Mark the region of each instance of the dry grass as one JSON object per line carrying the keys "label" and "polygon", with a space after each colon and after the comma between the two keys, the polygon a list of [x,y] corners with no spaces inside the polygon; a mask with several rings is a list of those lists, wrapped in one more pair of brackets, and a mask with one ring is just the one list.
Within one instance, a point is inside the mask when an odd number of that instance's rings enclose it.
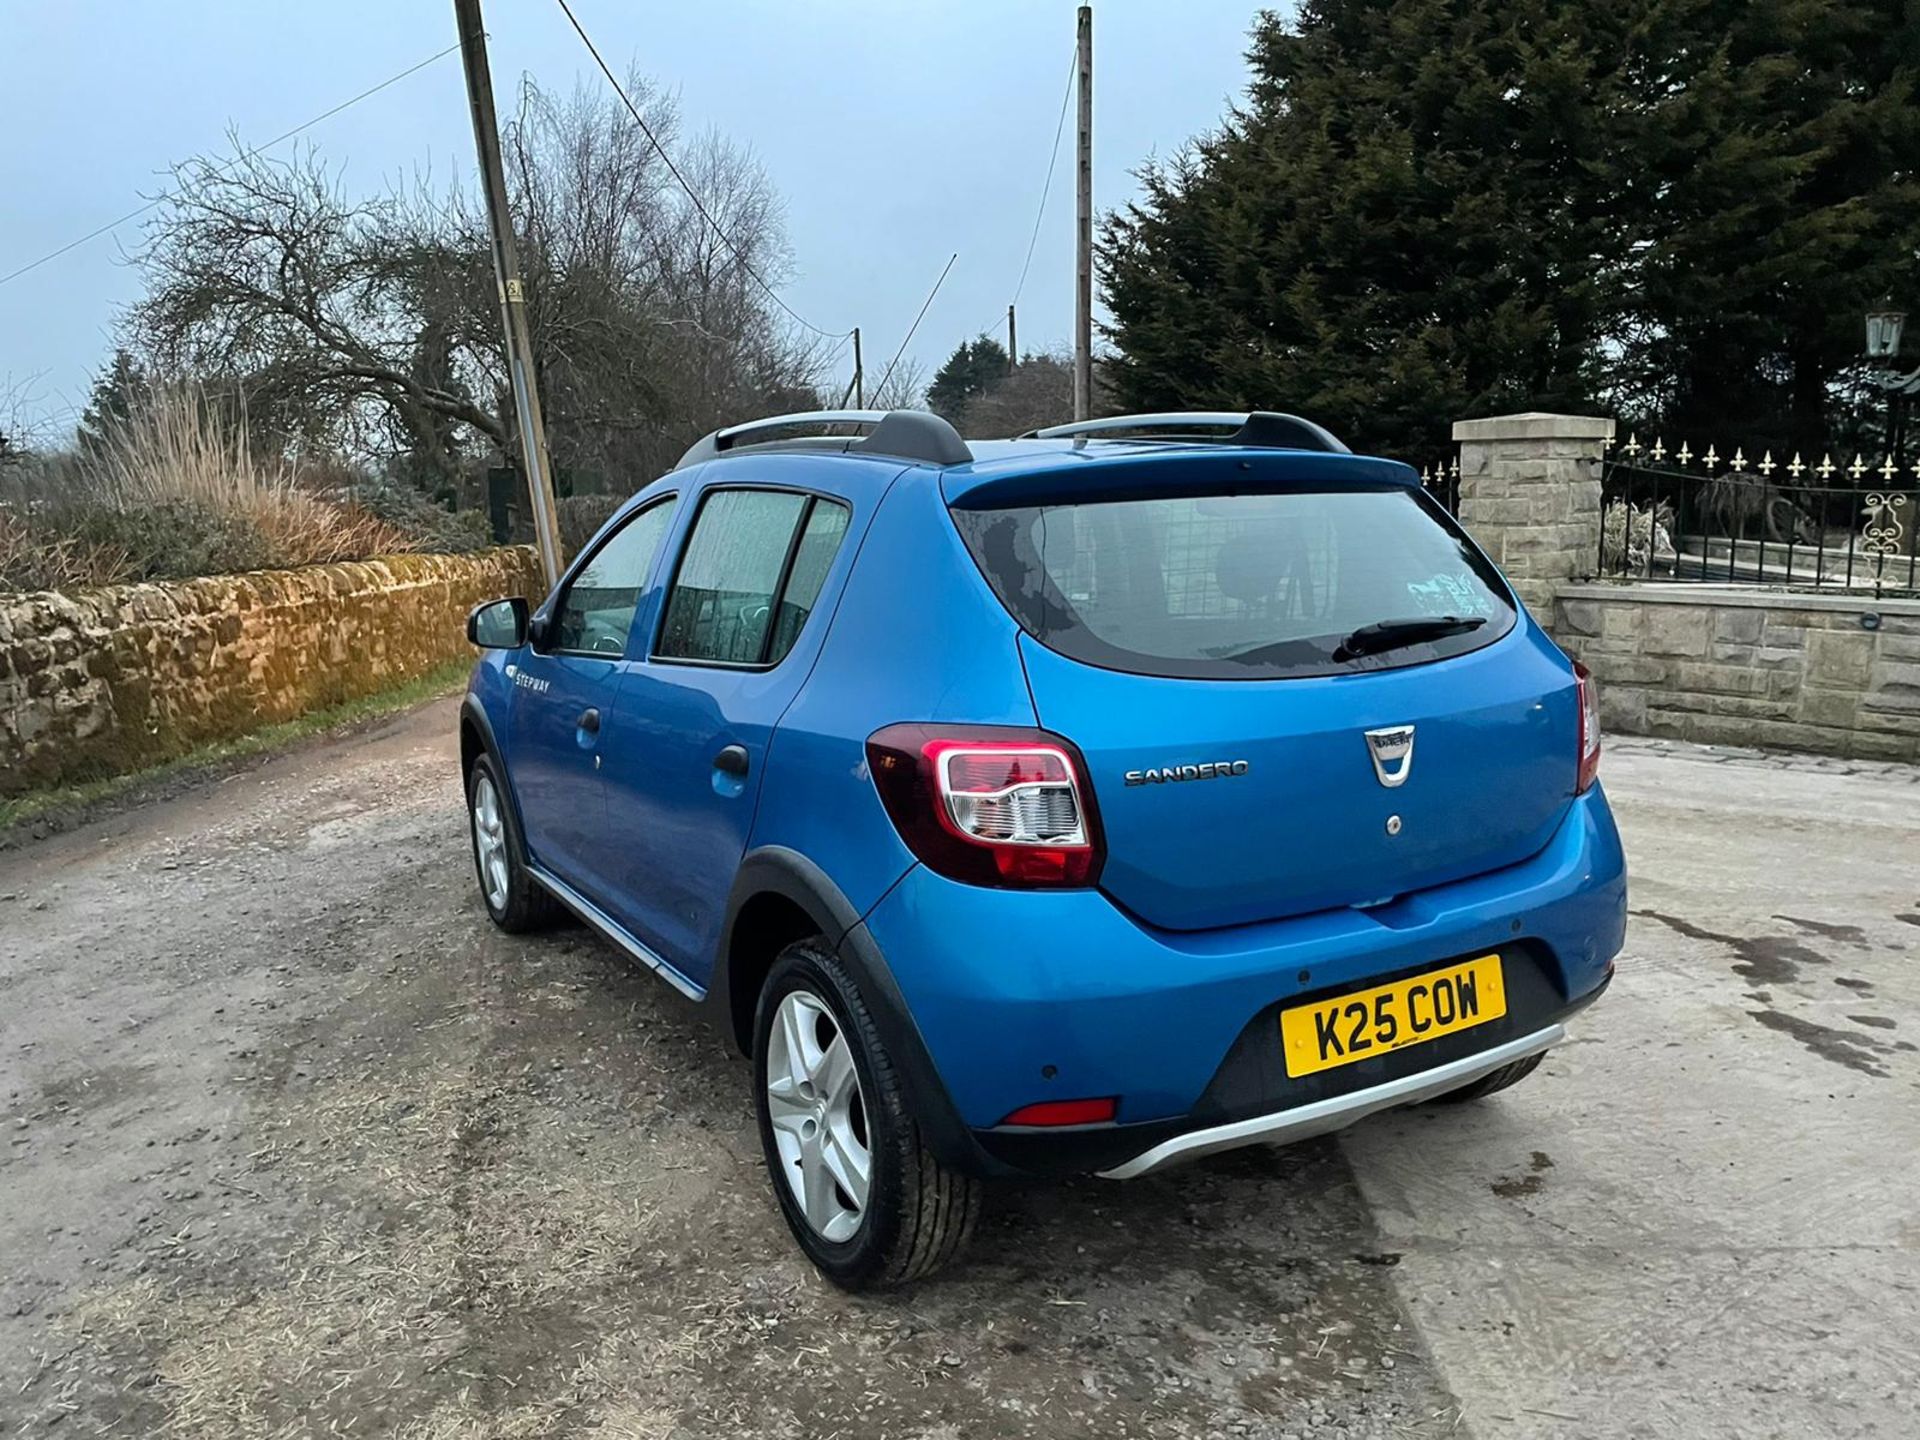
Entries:
{"label": "dry grass", "polygon": [[296,460],[255,455],[248,446],[244,417],[226,415],[197,388],[177,387],[156,391],[151,403],[112,428],[104,442],[91,452],[10,468],[0,486],[0,588],[68,589],[146,579],[319,564],[415,549],[407,534],[358,507],[316,494]]}
{"label": "dry grass", "polygon": [[31,527],[11,509],[0,509],[0,589],[68,590],[112,582],[130,576],[132,557],[124,546],[108,542],[48,533]]}
{"label": "dry grass", "polygon": [[200,393],[187,387],[158,391],[153,404],[113,431],[94,467],[98,493],[123,514],[180,504],[249,520],[283,565],[320,564],[412,549],[405,535],[362,511],[323,499],[303,488],[297,466],[284,458],[265,460],[250,454],[243,423],[223,423]]}

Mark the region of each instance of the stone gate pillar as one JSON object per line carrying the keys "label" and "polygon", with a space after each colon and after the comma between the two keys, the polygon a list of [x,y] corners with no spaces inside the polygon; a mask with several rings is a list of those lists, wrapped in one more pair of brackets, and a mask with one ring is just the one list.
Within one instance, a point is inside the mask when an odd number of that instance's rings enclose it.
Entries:
{"label": "stone gate pillar", "polygon": [[1600,465],[1603,444],[1614,435],[1615,421],[1605,418],[1544,413],[1524,413],[1455,422],[1452,437],[1460,446],[1459,519],[1508,577],[1527,605],[1543,623],[1551,622],[1553,597],[1560,585],[1594,575],[1598,568],[1602,521]]}

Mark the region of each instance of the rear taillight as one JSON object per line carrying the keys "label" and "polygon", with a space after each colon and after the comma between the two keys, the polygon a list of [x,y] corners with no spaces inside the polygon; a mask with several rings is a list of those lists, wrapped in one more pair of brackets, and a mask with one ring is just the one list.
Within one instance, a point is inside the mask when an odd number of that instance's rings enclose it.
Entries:
{"label": "rear taillight", "polygon": [[1028,729],[900,724],[879,731],[866,742],[869,764],[879,795],[904,841],[920,860],[942,875],[976,884],[1021,888],[1088,886],[1096,881],[1103,855],[1098,823],[1077,750],[1049,732]]}
{"label": "rear taillight", "polygon": [[1601,752],[1601,731],[1596,682],[1586,665],[1576,661],[1574,665],[1578,691],[1579,716],[1578,751],[1579,760],[1576,793],[1582,793],[1591,787],[1597,778]]}

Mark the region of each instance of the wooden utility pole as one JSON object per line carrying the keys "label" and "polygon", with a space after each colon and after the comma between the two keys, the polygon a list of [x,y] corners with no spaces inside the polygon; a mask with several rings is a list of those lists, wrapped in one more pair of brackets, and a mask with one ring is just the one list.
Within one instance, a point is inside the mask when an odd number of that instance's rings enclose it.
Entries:
{"label": "wooden utility pole", "polygon": [[1092,6],[1084,3],[1078,8],[1077,54],[1078,129],[1077,162],[1074,418],[1081,421],[1090,418],[1092,395]]}
{"label": "wooden utility pole", "polygon": [[511,388],[538,549],[549,586],[557,584],[561,573],[560,533],[520,271],[499,146],[499,137],[480,0],[454,0],[476,145],[489,220]]}
{"label": "wooden utility pole", "polygon": [[864,410],[864,376],[861,345],[861,334],[859,326],[852,330],[854,374],[855,408]]}
{"label": "wooden utility pole", "polygon": [[1008,375],[1012,375],[1018,364],[1018,357],[1015,306],[1010,304],[1008,308],[1007,322],[1008,326]]}

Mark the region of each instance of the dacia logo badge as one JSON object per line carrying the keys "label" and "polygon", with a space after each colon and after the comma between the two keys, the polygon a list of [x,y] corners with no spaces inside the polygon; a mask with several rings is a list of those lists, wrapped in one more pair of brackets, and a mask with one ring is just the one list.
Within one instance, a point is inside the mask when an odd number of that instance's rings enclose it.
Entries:
{"label": "dacia logo badge", "polygon": [[1381,786],[1395,788],[1406,782],[1411,770],[1415,730],[1411,724],[1365,731],[1365,739],[1374,770]]}

